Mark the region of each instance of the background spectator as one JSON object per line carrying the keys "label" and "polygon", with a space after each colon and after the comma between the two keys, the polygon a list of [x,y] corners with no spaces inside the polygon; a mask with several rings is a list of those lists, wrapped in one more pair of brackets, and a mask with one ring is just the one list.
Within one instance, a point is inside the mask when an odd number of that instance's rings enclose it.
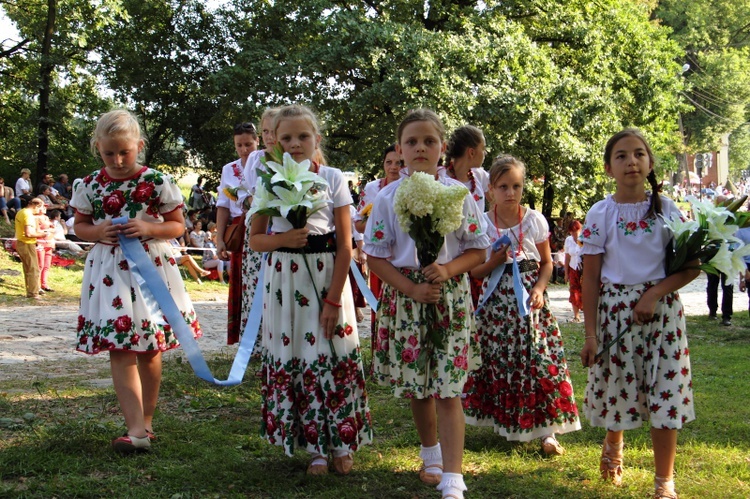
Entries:
{"label": "background spectator", "polygon": [[10,224],[9,212],[14,217],[17,212],[21,207],[20,199],[15,196],[12,188],[4,184],[4,179],[0,176],[0,212],[5,219],[6,223]]}

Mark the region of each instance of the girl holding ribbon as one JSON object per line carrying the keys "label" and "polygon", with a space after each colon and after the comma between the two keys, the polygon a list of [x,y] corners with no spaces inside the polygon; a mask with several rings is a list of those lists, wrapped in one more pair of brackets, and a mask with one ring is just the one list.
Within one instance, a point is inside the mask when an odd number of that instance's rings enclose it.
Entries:
{"label": "girl holding ribbon", "polygon": [[[116,110],[105,114],[98,120],[91,142],[92,152],[101,156],[105,166],[75,184],[71,205],[75,210],[75,233],[81,239],[96,243],[88,254],[85,264],[77,329],[77,350],[89,354],[109,352],[114,389],[124,416],[127,432],[112,441],[113,449],[123,453],[148,450],[154,437],[152,421],[159,393],[162,369],[162,352],[179,346],[172,327],[165,318],[158,304],[144,295],[119,245],[119,236],[138,238],[167,286],[184,319],[196,338],[202,335],[191,301],[185,289],[169,240],[180,236],[184,233],[183,199],[179,188],[170,176],[139,164],[138,157],[145,145],[137,118],[125,110]],[[123,216],[129,219],[125,224],[114,224],[112,220]]]}
{"label": "girl holding ribbon", "polygon": [[541,213],[521,205],[525,175],[525,164],[511,156],[498,156],[490,168],[490,187],[494,207],[484,215],[493,244],[485,262],[472,270],[472,277],[483,279],[483,291],[477,313],[477,323],[482,355],[482,365],[472,372],[464,388],[463,404],[467,423],[478,426],[492,426],[495,432],[512,441],[529,441],[540,438],[543,452],[548,455],[560,455],[565,452],[554,435],[581,429],[559,328],[550,308],[546,288],[552,272],[552,260],[548,238],[549,226]]}

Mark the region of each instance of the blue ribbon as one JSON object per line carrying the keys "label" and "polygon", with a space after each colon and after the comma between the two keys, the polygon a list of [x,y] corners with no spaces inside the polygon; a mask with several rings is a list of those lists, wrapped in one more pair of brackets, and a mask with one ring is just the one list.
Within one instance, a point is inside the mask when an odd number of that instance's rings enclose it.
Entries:
{"label": "blue ribbon", "polygon": [[[152,261],[137,238],[128,238],[121,232],[118,236],[122,253],[128,261],[129,267],[141,289],[148,307],[153,311],[161,309],[183,349],[191,366],[198,377],[211,383],[222,386],[231,386],[239,384],[244,377],[256,340],[262,316],[263,276],[265,265],[261,266],[251,308],[241,342],[227,380],[217,380],[212,374],[187,323]],[[118,225],[129,222],[127,216],[111,220],[113,224]]]}
{"label": "blue ribbon", "polygon": [[[529,316],[529,309],[528,304],[529,296],[528,292],[521,281],[521,278],[516,255],[514,251],[512,262],[512,272],[513,286],[519,312],[522,317]],[[475,315],[477,315],[483,307],[489,297],[496,288],[501,279],[507,263],[503,264],[495,268],[491,273],[486,287],[476,308]],[[509,237],[505,235],[493,242],[493,249],[497,250],[500,246],[512,244]]]}
{"label": "blue ribbon", "polygon": [[350,263],[350,268],[359,289],[372,311],[376,312],[378,307],[378,302],[365,280],[364,277],[357,266],[355,261],[353,259]]}

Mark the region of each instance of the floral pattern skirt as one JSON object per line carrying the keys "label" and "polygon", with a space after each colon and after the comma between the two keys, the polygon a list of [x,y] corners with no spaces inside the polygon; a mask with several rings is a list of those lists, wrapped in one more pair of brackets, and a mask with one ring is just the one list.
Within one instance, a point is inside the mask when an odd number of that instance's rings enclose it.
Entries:
{"label": "floral pattern skirt", "polygon": [[[450,398],[460,396],[469,371],[477,366],[479,361],[479,351],[474,332],[474,317],[468,278],[465,273],[443,283],[441,297],[437,305],[440,331],[444,339],[444,348],[435,350],[426,368],[418,367],[417,360],[425,338],[427,326],[423,318],[424,304],[416,302],[386,283],[383,284],[378,310],[376,315],[377,327],[373,357],[373,376],[380,385],[390,386],[396,397],[411,398]],[[423,274],[416,270],[401,269],[401,273],[416,283],[425,282]]]}
{"label": "floral pattern skirt", "polygon": [[[684,312],[678,293],[674,292],[657,301],[655,321],[641,326],[634,325],[589,371],[584,410],[592,425],[614,431],[633,429],[642,426],[643,420],[650,420],[652,427],[662,429],[679,429],[686,423],[695,419],[693,403],[692,380]],[[631,323],[633,308],[642,294],[655,283],[645,283],[638,285],[605,284],[600,291],[598,337],[600,348]]]}
{"label": "floral pattern skirt", "polygon": [[322,297],[333,276],[334,253],[289,253],[277,251],[268,255],[265,261],[264,296],[262,327],[263,340],[261,381],[262,415],[261,435],[272,444],[282,446],[286,454],[291,456],[297,446],[309,452],[327,455],[333,448],[354,452],[361,445],[371,443],[372,429],[353,302],[350,286],[346,282],[342,293],[338,327],[331,341],[325,338],[319,322],[320,310],[316,292]]}
{"label": "floral pattern skirt", "polygon": [[[102,351],[119,350],[139,353],[170,350],[180,345],[157,302],[145,297],[119,246],[108,245],[100,243],[94,246],[86,258],[77,328],[76,350],[90,354],[96,354]],[[202,337],[202,332],[173,254],[173,247],[163,240],[149,240],[142,244],[168,288],[185,321],[189,326],[195,338]]]}
{"label": "floral pattern skirt", "polygon": [[[543,308],[531,311],[526,318],[519,314],[511,274],[505,274],[480,311],[477,318],[479,340],[481,347],[482,365],[472,372],[465,386],[463,404],[467,423],[478,426],[492,426],[495,432],[512,441],[528,441],[554,433],[565,433],[581,429],[558,322],[550,311],[549,300],[545,291]],[[538,269],[521,274],[523,284],[529,292],[538,279]],[[485,293],[488,279],[484,280]]]}
{"label": "floral pattern skirt", "polygon": [[[242,264],[241,273],[242,277],[241,292],[241,308],[239,332],[234,341],[230,338],[228,344],[239,342],[242,338],[249,315],[254,296],[254,292],[257,286],[262,257],[262,253],[256,252],[249,248],[250,229],[250,225],[246,225],[245,244],[242,255]],[[262,337],[259,333],[253,350],[253,354],[259,353],[262,346]]]}

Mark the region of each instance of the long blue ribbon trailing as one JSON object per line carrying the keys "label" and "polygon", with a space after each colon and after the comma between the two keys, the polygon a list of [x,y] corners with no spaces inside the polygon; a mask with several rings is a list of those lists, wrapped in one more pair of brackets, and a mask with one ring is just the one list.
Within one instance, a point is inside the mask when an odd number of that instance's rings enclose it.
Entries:
{"label": "long blue ribbon trailing", "polygon": [[[148,306],[152,310],[161,309],[183,349],[191,366],[198,377],[211,383],[222,386],[231,386],[239,384],[244,377],[257,337],[262,315],[264,265],[261,266],[251,308],[241,342],[227,380],[218,380],[213,376],[187,323],[152,261],[137,238],[128,238],[123,234],[118,235],[121,249],[128,262],[129,267],[140,287]],[[127,216],[111,220],[115,225],[128,223]]]}
{"label": "long blue ribbon trailing", "polygon": [[[528,316],[529,312],[528,299],[529,301],[529,295],[521,280],[516,254],[514,252],[512,262],[512,274],[513,286],[519,312],[522,317]],[[491,273],[486,287],[476,308],[475,315],[480,312],[489,297],[497,287],[503,275],[507,262],[495,268]],[[506,234],[493,243],[494,248],[505,245],[510,245],[511,241]]]}
{"label": "long blue ribbon trailing", "polygon": [[367,284],[355,261],[353,259],[350,263],[350,268],[359,289],[372,311],[376,312],[378,307],[378,302],[373,293]]}

